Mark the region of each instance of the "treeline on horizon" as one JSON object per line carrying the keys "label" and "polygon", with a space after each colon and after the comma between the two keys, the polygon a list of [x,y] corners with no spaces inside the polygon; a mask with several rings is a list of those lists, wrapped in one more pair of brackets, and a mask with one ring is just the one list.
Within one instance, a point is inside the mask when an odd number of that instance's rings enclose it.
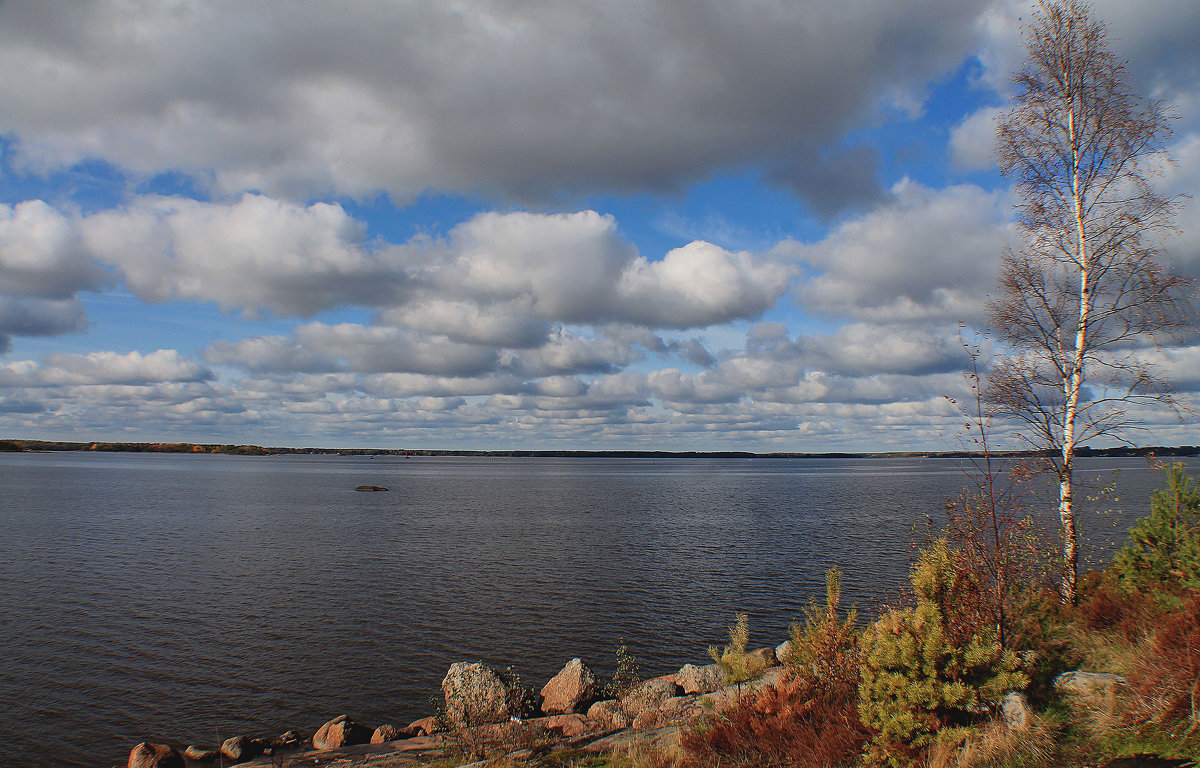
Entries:
{"label": "treeline on horizon", "polygon": [[[245,455],[250,456],[288,455],[460,457],[569,458],[727,458],[734,459],[777,458],[968,458],[983,455],[979,452],[965,451],[828,452],[781,452],[761,453],[736,451],[564,450],[514,450],[412,449],[281,447],[264,447],[259,445],[85,441],[52,441],[13,439],[0,439],[0,452],[40,452],[65,451]],[[1076,455],[1086,457],[1136,457],[1159,456],[1188,457],[1200,455],[1199,446],[1162,446],[1140,447],[1121,446],[1110,448],[1079,448]],[[1045,451],[994,451],[991,455],[997,457],[1036,457]]]}

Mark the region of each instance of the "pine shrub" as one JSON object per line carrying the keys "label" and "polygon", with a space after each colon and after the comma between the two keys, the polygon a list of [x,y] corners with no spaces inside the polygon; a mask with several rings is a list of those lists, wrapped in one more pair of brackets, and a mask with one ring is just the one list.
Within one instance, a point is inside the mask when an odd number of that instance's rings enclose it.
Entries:
{"label": "pine shrub", "polygon": [[981,610],[981,586],[970,565],[963,562],[961,551],[952,550],[943,539],[922,552],[910,576],[917,598],[916,607],[889,610],[862,634],[860,645],[862,657],[859,710],[863,722],[876,733],[867,759],[870,763],[905,767],[935,742],[961,739],[967,733],[962,728],[994,710],[1008,690],[1023,689],[1029,683],[1014,653],[1003,649],[989,611]]}
{"label": "pine shrub", "polygon": [[1167,489],[1155,491],[1152,497],[1150,514],[1136,523],[1125,546],[1114,559],[1113,567],[1121,588],[1127,592],[1139,591],[1153,596],[1167,609],[1174,610],[1182,606],[1189,592],[1200,591],[1200,490],[1184,472],[1182,463],[1167,468]]}
{"label": "pine shrub", "polygon": [[709,654],[723,672],[724,684],[738,684],[758,677],[766,667],[766,661],[758,656],[748,655],[749,631],[748,614],[741,613],[736,616],[736,622],[729,627],[730,644],[724,648],[709,646]]}

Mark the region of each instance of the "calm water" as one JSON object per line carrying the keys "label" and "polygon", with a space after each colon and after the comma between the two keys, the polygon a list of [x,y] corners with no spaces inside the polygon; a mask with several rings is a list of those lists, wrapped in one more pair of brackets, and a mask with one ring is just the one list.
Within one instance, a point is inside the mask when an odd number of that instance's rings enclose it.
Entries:
{"label": "calm water", "polygon": [[[700,460],[250,457],[95,454],[0,454],[0,712],[0,766],[122,766],[132,744],[147,739],[210,743],[237,733],[277,733],[289,727],[309,729],[344,711],[370,724],[408,721],[427,714],[446,668],[454,661],[479,660],[516,668],[527,683],[541,684],[574,655],[607,672],[619,640],[626,639],[647,673],[660,674],[705,657],[706,645],[721,641],[735,611],[747,611],[757,642],[775,644],[808,601],[821,595],[826,568],[843,567],[847,599],[870,611],[903,584],[916,524],[964,486],[963,463],[949,460]],[[1123,510],[1090,527],[1095,552],[1113,545],[1130,521],[1148,510],[1148,493],[1161,479],[1143,460],[1085,460],[1085,478],[1108,481],[1119,467]],[[388,486],[389,493],[354,493],[360,483]]]}

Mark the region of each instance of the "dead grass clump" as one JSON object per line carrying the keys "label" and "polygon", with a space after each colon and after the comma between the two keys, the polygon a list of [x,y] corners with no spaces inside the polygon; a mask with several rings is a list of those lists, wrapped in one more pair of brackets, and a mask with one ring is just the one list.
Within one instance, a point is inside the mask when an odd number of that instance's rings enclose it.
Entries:
{"label": "dead grass clump", "polygon": [[780,682],[745,697],[730,711],[713,717],[682,735],[682,745],[686,753],[684,765],[693,768],[749,766],[767,767],[803,765],[807,768],[834,768],[853,762],[871,735],[859,718],[855,688],[846,686],[825,686],[807,677],[789,672]]}
{"label": "dead grass clump", "polygon": [[1054,758],[1057,729],[1050,720],[1033,716],[1027,722],[1027,727],[1021,730],[1012,730],[1001,719],[993,720],[968,735],[958,743],[939,743],[930,748],[925,768],[989,768],[1002,766],[1006,768],[1036,768],[1049,765]]}
{"label": "dead grass clump", "polygon": [[1161,729],[1182,726],[1186,734],[1190,735],[1200,729],[1200,595],[1188,600],[1181,611],[1168,617],[1154,635],[1145,651],[1133,663],[1129,676],[1129,685],[1132,693],[1130,709],[1125,714],[1126,723],[1136,727],[1150,725]]}

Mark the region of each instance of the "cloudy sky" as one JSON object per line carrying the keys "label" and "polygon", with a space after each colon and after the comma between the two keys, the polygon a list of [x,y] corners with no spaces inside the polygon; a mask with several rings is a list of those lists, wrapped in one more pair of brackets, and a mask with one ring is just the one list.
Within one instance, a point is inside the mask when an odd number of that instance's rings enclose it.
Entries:
{"label": "cloudy sky", "polygon": [[[1013,197],[992,163],[993,117],[1007,104],[1009,75],[1021,63],[1019,0],[608,0],[602,3],[484,0],[80,0],[70,10],[39,0],[0,3],[0,437],[179,441],[370,447],[844,451],[957,448],[961,421],[945,397],[963,393],[961,324],[978,329],[1001,252],[1012,240]],[[1200,193],[1200,5],[1193,0],[1097,0],[1136,91],[1174,104],[1173,166],[1155,182],[1166,192]],[[1182,232],[1164,245],[1163,260],[1185,274],[1200,274],[1200,200],[1190,199],[1177,219]],[[1200,405],[1200,345],[1153,352],[1189,404]],[[1196,443],[1195,426],[1149,410],[1143,443]]]}

